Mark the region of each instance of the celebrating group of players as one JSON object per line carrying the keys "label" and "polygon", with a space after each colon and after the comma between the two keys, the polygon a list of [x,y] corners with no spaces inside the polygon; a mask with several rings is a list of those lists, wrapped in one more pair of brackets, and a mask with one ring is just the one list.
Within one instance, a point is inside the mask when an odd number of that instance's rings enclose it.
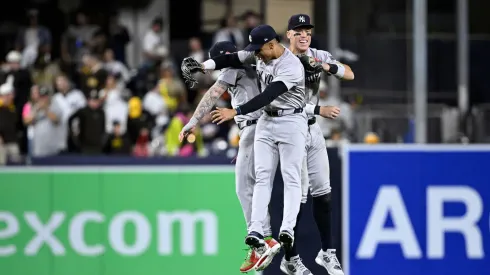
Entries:
{"label": "celebrating group of players", "polygon": [[[250,43],[243,51],[238,51],[231,42],[218,42],[209,50],[210,59],[200,63],[190,57],[183,60],[181,69],[186,82],[192,86],[196,83],[193,73],[209,70],[221,70],[218,80],[205,94],[188,124],[184,126],[179,136],[181,141],[188,135],[205,115],[211,112],[213,122],[220,124],[234,118],[240,130],[239,148],[236,165],[236,191],[245,217],[248,233],[244,241],[250,248],[245,261],[240,268],[241,272],[265,269],[283,246],[285,255],[279,268],[287,275],[307,275],[312,274],[302,262],[296,249],[295,240],[309,190],[313,199],[313,213],[321,238],[321,246],[315,261],[326,269],[330,275],[344,275],[332,244],[331,222],[331,194],[329,164],[325,143],[321,130],[314,115],[335,119],[341,111],[336,106],[317,106],[320,79],[323,72],[331,76],[346,80],[355,79],[350,67],[335,60],[329,52],[310,48],[313,27],[307,14],[296,14],[289,19],[287,37],[291,43],[289,49],[279,43],[275,30],[270,25],[261,25],[252,30],[249,37]],[[272,236],[268,209],[274,177],[279,162],[284,184],[284,209],[278,242]],[[211,110],[226,90],[231,96],[233,109],[219,108]]]}

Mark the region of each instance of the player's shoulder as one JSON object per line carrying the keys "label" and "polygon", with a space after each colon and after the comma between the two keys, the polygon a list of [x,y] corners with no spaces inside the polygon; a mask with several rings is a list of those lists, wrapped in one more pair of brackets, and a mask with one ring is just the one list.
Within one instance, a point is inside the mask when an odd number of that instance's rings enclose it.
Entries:
{"label": "player's shoulder", "polygon": [[289,66],[301,64],[301,62],[297,56],[292,52],[289,49],[285,48],[285,52],[284,55],[278,63],[279,64],[282,66]]}

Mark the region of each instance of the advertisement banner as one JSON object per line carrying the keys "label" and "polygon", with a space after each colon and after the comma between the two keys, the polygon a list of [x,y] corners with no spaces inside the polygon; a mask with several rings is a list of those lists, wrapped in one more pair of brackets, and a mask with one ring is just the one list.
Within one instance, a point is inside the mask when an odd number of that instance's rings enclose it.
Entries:
{"label": "advertisement banner", "polygon": [[347,275],[359,275],[369,273],[375,273],[381,275],[407,275],[427,273],[441,275],[457,275],[461,274],[490,275],[490,171],[490,147],[468,146],[354,146],[347,149],[345,153],[343,203],[344,253],[344,267]]}
{"label": "advertisement banner", "polygon": [[234,166],[218,167],[213,168],[205,167],[195,168],[191,167],[170,169],[165,167],[146,170],[142,168],[133,169],[129,167],[119,168],[23,168],[16,170],[0,170],[0,268],[2,274],[15,275],[115,275],[208,274],[219,275],[239,274],[238,269],[245,255],[243,240],[246,230],[242,212],[235,194]]}

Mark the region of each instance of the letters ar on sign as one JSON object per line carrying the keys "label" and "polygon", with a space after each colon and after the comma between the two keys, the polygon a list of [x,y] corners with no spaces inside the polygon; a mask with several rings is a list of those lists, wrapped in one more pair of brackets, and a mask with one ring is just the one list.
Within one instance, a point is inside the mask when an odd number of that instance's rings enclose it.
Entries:
{"label": "letters ar on sign", "polygon": [[343,256],[346,275],[357,275],[364,274],[368,271],[383,275],[409,275],[428,272],[432,274],[457,275],[461,274],[488,275],[490,271],[490,180],[488,169],[490,162],[490,147],[472,146],[382,146],[378,147],[350,146],[344,153],[343,229],[345,233],[343,241]]}

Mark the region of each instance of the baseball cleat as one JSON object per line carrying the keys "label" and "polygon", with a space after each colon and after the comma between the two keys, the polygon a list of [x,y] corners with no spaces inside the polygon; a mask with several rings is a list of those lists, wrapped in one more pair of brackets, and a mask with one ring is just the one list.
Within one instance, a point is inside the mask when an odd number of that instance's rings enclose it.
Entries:
{"label": "baseball cleat", "polygon": [[274,257],[277,253],[279,253],[281,246],[274,238],[270,237],[267,237],[264,239],[266,243],[271,250],[271,254],[264,262],[260,267],[260,268],[255,269],[258,271],[261,271],[268,267],[272,261]]}
{"label": "baseball cleat", "polygon": [[261,235],[255,232],[252,232],[246,237],[245,242],[256,254],[254,257],[258,258],[254,266],[252,267],[256,270],[259,269],[263,269],[266,267],[263,263],[267,263],[268,258],[272,255],[272,250],[267,244],[261,237]]}
{"label": "baseball cleat", "polygon": [[245,273],[246,273],[252,270],[258,262],[259,258],[258,254],[256,253],[254,249],[250,248],[249,247],[247,254],[247,255],[244,261],[240,267],[240,272]]}
{"label": "baseball cleat", "polygon": [[291,261],[286,261],[284,257],[281,261],[280,268],[282,272],[288,275],[313,275],[311,271],[302,263],[302,261],[299,256],[294,256],[296,257],[291,257]]}
{"label": "baseball cleat", "polygon": [[286,231],[282,231],[279,235],[279,241],[284,248],[285,250],[289,250],[292,248],[294,241],[294,237],[290,232]]}
{"label": "baseball cleat", "polygon": [[324,267],[327,271],[329,275],[344,275],[344,273],[338,260],[336,256],[336,250],[334,249],[329,249],[325,252],[321,250],[320,250],[316,258],[315,257],[315,262],[319,265]]}

